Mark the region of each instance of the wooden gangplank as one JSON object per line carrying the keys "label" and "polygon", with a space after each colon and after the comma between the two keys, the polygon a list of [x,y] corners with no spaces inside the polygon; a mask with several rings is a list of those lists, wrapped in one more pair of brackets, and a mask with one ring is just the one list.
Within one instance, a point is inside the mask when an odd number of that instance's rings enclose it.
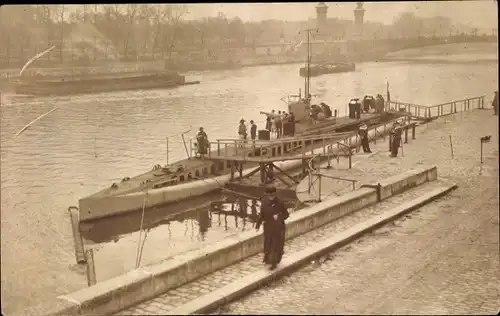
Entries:
{"label": "wooden gangplank", "polygon": [[265,157],[266,156],[252,157],[244,157],[234,156],[230,157],[218,156],[209,158],[212,160],[219,160],[237,162],[242,162],[265,163],[270,163],[286,161],[294,160],[311,159],[317,156],[312,154],[305,154],[307,155],[289,156]]}
{"label": "wooden gangplank", "polygon": [[[209,151],[207,158],[211,160],[242,162],[269,163],[273,162],[304,159],[309,159],[318,154],[325,156],[332,156],[332,147],[342,140],[353,136],[355,132],[350,133],[315,135],[300,137],[293,137],[272,141],[256,141],[255,144],[251,143],[245,143],[239,140],[229,140],[225,141],[219,140],[216,142],[218,149],[214,151]],[[237,150],[228,151],[226,146],[227,142],[234,145]],[[221,149],[223,144],[224,149]]]}

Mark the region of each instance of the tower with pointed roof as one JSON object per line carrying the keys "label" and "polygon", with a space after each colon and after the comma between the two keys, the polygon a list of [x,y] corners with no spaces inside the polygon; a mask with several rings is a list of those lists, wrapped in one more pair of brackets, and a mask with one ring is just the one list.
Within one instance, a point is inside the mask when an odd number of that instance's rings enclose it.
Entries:
{"label": "tower with pointed roof", "polygon": [[365,10],[363,7],[363,2],[357,2],[357,6],[354,10],[354,30],[355,28],[354,34],[356,38],[362,38],[363,28],[364,16]]}
{"label": "tower with pointed roof", "polygon": [[319,2],[317,6],[316,7],[316,26],[319,30],[321,32],[325,32],[327,21],[327,16],[328,6],[324,3],[326,2]]}

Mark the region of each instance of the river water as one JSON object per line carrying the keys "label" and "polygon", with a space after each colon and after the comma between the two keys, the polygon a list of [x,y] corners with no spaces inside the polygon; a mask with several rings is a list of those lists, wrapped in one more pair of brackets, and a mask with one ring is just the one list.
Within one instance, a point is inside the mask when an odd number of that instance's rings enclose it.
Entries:
{"label": "river water", "polygon": [[[304,82],[298,75],[299,65],[281,65],[212,72],[189,73],[189,80],[200,80],[202,84],[165,90],[107,93],[92,95],[36,99],[28,101],[13,101],[3,97],[1,108],[1,274],[3,311],[8,314],[42,301],[86,286],[85,271],[75,264],[72,236],[67,211],[68,206],[77,204],[78,199],[110,185],[126,176],[133,176],[166,161],[166,136],[178,134],[170,140],[170,160],[183,159],[185,155],[178,133],[191,129],[193,137],[199,126],[204,126],[210,139],[236,137],[239,118],[252,119],[262,126],[263,118],[258,111],[285,110],[287,105],[279,99],[288,94],[296,94]],[[390,82],[391,99],[429,105],[486,94],[488,105],[498,84],[497,64],[430,64],[392,63],[359,63],[355,72],[317,77],[312,79],[312,92],[343,115],[349,98],[381,93],[385,96],[386,81]],[[207,230],[213,240],[244,229],[245,220],[237,224],[234,218],[229,219],[207,212],[198,212],[187,221],[190,215],[160,223],[150,230],[145,245],[143,264],[147,264],[175,254],[166,250],[165,240],[183,243],[187,238],[195,245],[206,238]],[[87,244],[96,248],[96,269],[99,281],[134,268],[136,259],[137,235],[126,235],[127,225],[138,225],[138,217],[132,214],[129,219],[115,223],[116,231],[111,239],[106,225],[87,228],[95,232],[87,237]],[[15,134],[33,119],[56,106],[61,108],[42,119],[16,138]],[[219,200],[218,195],[205,199],[205,204]],[[251,202],[244,202],[245,208],[252,209]]]}

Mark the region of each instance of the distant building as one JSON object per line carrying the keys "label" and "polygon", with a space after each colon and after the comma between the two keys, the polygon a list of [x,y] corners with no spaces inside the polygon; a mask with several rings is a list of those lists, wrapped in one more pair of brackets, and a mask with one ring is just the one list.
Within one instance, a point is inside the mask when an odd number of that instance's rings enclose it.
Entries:
{"label": "distant building", "polygon": [[328,7],[324,2],[320,2],[316,7],[316,27],[318,28],[319,32],[323,33],[326,31],[327,23],[327,15]]}
{"label": "distant building", "polygon": [[363,32],[364,14],[365,10],[363,7],[363,2],[357,2],[357,6],[354,10],[354,31],[352,35],[353,35],[354,39],[361,39],[363,36]]}

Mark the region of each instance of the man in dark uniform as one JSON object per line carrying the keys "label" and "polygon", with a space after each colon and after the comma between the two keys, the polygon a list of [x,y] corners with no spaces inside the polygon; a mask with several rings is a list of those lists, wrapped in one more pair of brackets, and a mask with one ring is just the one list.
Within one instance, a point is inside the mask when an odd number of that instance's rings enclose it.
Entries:
{"label": "man in dark uniform", "polygon": [[361,102],[360,104],[359,99],[355,99],[356,103],[355,110],[356,115],[356,119],[360,119],[361,117]]}
{"label": "man in dark uniform", "polygon": [[252,119],[250,122],[251,125],[250,130],[250,134],[252,141],[253,145],[255,145],[255,141],[257,132],[257,126]]}
{"label": "man in dark uniform", "polygon": [[397,122],[395,122],[393,127],[391,131],[391,157],[397,157],[399,148],[401,143],[402,133],[402,129],[401,125]]}
{"label": "man in dark uniform", "polygon": [[296,122],[295,121],[295,117],[293,113],[294,112],[290,112],[289,119],[292,125],[290,126],[292,126],[291,131],[291,136],[294,136],[295,134],[295,126]]}
{"label": "man in dark uniform", "polygon": [[364,123],[359,129],[359,134],[361,138],[361,144],[364,152],[367,153],[371,153],[371,150],[369,146],[368,131],[367,127]]}
{"label": "man in dark uniform", "polygon": [[362,102],[363,108],[363,112],[368,113],[370,108],[370,101],[369,96],[366,96],[366,94]]}
{"label": "man in dark uniform", "polygon": [[275,269],[280,262],[284,253],[285,231],[286,227],[285,220],[290,216],[284,204],[276,195],[276,187],[268,187],[266,190],[266,195],[263,199],[261,205],[261,209],[259,218],[256,223],[256,230],[258,231],[262,223],[264,223],[264,255],[263,262],[267,264],[271,264],[270,270]]}
{"label": "man in dark uniform", "polygon": [[203,127],[201,127],[200,126],[199,131],[196,137],[197,143],[197,151],[201,159],[204,159],[204,157],[207,153],[208,145],[208,137],[206,133],[204,131]]}

